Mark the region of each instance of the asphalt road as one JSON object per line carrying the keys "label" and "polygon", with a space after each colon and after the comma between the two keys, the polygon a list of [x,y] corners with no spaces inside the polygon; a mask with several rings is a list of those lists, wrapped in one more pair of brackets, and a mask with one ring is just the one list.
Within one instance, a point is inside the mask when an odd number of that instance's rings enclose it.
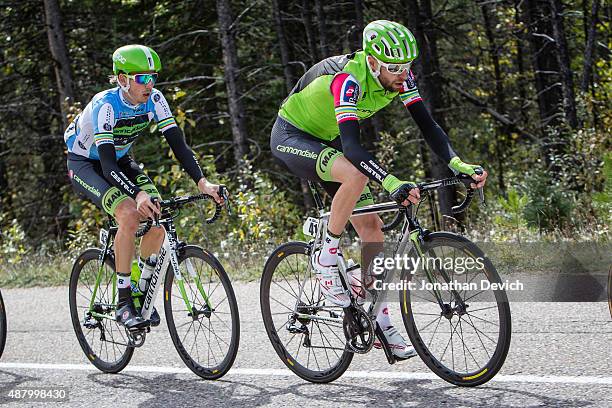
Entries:
{"label": "asphalt road", "polygon": [[[146,344],[136,352],[129,366],[119,375],[103,374],[88,363],[76,340],[69,320],[68,287],[2,290],[8,316],[8,337],[5,351],[0,361],[0,404],[11,406],[84,406],[109,407],[132,406],[157,407],[202,405],[242,407],[263,406],[306,407],[405,406],[414,407],[482,407],[486,406],[505,407],[612,407],[612,323],[606,303],[512,303],[513,333],[511,348],[504,367],[492,381],[478,388],[457,388],[435,377],[418,358],[389,366],[381,350],[375,350],[364,356],[356,356],[346,374],[332,384],[318,385],[305,382],[286,369],[270,345],[260,318],[258,283],[234,284],[241,314],[241,334],[239,354],[231,371],[219,381],[204,381],[186,369],[172,345],[165,322],[148,336]],[[63,389],[68,395],[63,402],[36,402],[8,397],[12,390],[26,389]],[[396,312],[394,321],[400,322]]]}

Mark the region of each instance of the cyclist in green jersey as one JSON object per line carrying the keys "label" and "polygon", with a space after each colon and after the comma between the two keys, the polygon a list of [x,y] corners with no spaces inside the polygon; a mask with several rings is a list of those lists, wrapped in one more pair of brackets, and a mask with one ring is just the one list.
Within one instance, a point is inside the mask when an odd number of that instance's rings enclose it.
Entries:
{"label": "cyclist in green jersey", "polygon": [[[316,64],[305,73],[282,104],[271,133],[272,154],[297,176],[319,182],[333,197],[329,221],[322,249],[313,254],[311,261],[322,290],[329,301],[344,308],[350,304],[350,300],[341,283],[337,265],[339,239],[354,208],[374,203],[367,184],[370,179],[381,184],[393,200],[406,205],[419,202],[419,191],[415,183],[401,180],[389,173],[360,143],[359,121],[371,116],[399,97],[417,124],[430,148],[456,173],[465,173],[474,177],[473,187],[483,187],[488,173],[476,175],[474,169],[482,166],[464,163],[453,150],[445,132],[432,118],[420,96],[410,66],[418,55],[417,43],[412,33],[401,24],[384,20],[377,20],[367,25],[363,32],[363,50],[347,55],[330,57]],[[383,307],[377,319],[395,355],[402,359],[417,355],[391,323],[387,307]],[[381,231],[382,221],[377,215],[364,215],[350,220],[363,243],[382,243],[384,238]]]}

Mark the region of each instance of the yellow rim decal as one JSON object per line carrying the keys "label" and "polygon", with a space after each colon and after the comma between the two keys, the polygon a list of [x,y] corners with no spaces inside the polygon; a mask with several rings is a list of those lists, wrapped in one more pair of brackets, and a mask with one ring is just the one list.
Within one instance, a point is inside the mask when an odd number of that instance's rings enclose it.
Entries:
{"label": "yellow rim decal", "polygon": [[292,366],[294,366],[294,364],[288,357],[287,359],[288,363]]}
{"label": "yellow rim decal", "polygon": [[284,252],[281,252],[276,256],[280,258],[281,257],[284,255]]}
{"label": "yellow rim decal", "polygon": [[90,360],[94,361],[95,360],[95,356],[91,354],[90,354],[87,356],[91,359]]}
{"label": "yellow rim decal", "polygon": [[215,370],[211,372],[214,374],[215,374],[219,372],[219,370],[215,369]]}
{"label": "yellow rim decal", "polygon": [[462,377],[463,380],[471,380],[479,377],[486,373],[488,370],[488,368],[485,368],[484,370],[477,374],[472,376],[466,377]]}
{"label": "yellow rim decal", "polygon": [[404,301],[404,312],[406,316],[408,313],[407,302],[407,298],[406,296],[407,290],[405,290],[403,291]]}

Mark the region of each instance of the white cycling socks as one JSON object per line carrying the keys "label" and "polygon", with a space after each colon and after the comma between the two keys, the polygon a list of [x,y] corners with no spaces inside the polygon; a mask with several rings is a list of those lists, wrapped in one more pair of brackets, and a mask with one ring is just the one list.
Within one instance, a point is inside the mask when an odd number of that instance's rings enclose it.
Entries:
{"label": "white cycling socks", "polygon": [[323,266],[332,266],[337,265],[338,249],[340,237],[334,234],[327,230],[323,241],[323,246],[318,259],[319,264]]}

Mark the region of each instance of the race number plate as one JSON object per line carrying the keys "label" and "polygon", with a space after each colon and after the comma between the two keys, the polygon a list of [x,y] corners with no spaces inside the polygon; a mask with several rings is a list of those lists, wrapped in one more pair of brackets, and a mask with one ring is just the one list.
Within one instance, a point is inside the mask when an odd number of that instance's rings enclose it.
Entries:
{"label": "race number plate", "polygon": [[317,233],[318,226],[319,220],[313,217],[308,217],[304,224],[303,225],[303,231],[304,235],[312,237],[316,237]]}
{"label": "race number plate", "polygon": [[99,242],[103,245],[105,245],[107,241],[108,237],[108,231],[103,228],[102,228],[99,233]]}

